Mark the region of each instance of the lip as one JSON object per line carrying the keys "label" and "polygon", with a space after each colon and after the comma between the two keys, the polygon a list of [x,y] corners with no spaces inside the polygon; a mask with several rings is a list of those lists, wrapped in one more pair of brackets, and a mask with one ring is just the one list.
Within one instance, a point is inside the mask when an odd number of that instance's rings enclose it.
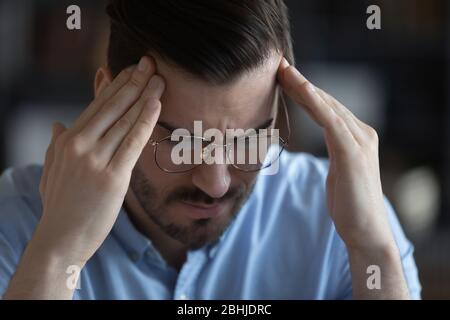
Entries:
{"label": "lip", "polygon": [[210,205],[192,203],[184,201],[179,202],[183,208],[183,212],[191,218],[196,219],[200,219],[213,218],[218,216],[222,214],[225,210],[225,203],[217,203]]}

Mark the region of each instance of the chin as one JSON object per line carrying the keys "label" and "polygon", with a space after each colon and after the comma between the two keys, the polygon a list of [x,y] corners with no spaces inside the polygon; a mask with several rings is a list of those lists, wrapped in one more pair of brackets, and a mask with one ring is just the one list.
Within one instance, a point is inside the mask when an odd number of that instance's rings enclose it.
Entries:
{"label": "chin", "polygon": [[217,240],[229,226],[235,215],[228,211],[219,217],[194,219],[185,216],[180,220],[180,212],[177,212],[177,218],[164,225],[159,224],[165,233],[174,239],[184,244],[191,249],[197,249]]}

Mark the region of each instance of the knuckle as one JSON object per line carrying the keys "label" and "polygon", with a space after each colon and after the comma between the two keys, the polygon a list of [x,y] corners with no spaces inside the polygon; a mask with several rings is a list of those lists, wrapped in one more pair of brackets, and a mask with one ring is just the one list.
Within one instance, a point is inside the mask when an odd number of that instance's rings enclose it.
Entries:
{"label": "knuckle", "polygon": [[307,80],[305,82],[298,84],[297,89],[298,91],[303,90],[309,90],[307,89],[311,88],[312,84]]}
{"label": "knuckle", "polygon": [[83,147],[84,143],[82,138],[78,136],[77,136],[70,138],[67,142],[65,146],[65,153],[70,156],[78,157],[79,156],[83,153]]}
{"label": "knuckle", "polygon": [[332,119],[331,121],[333,126],[335,126],[337,128],[343,128],[347,125],[346,124],[343,118],[339,117],[340,116],[335,115]]}
{"label": "knuckle", "polygon": [[131,128],[132,124],[131,120],[126,116],[121,117],[116,123],[116,127],[121,131],[125,130],[129,130]]}
{"label": "knuckle", "polygon": [[136,73],[133,73],[133,74],[130,79],[128,83],[129,86],[133,88],[141,88],[142,84],[142,77]]}
{"label": "knuckle", "polygon": [[367,131],[367,135],[369,139],[369,142],[373,145],[378,145],[379,138],[378,135],[377,131],[373,128],[369,126],[368,126],[366,130]]}
{"label": "knuckle", "polygon": [[123,69],[119,74],[117,78],[119,79],[117,80],[124,80],[130,77],[132,73],[132,69],[130,67],[126,67],[128,68]]}
{"label": "knuckle", "polygon": [[123,142],[124,146],[126,149],[127,150],[135,150],[139,148],[141,144],[139,139],[135,137],[131,137],[129,136],[125,138]]}
{"label": "knuckle", "polygon": [[97,156],[93,153],[92,152],[85,154],[83,157],[83,168],[88,170],[91,171],[95,171],[98,167],[99,169],[99,160]]}

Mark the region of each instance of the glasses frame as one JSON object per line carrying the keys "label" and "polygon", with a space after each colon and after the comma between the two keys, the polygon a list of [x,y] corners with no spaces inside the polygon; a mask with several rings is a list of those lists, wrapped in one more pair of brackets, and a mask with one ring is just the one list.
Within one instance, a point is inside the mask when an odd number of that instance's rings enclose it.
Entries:
{"label": "glasses frame", "polygon": [[[279,85],[277,85],[275,97],[279,97],[278,101],[281,100],[282,108],[285,114],[285,118],[287,130],[287,138],[285,139],[279,137],[281,149],[276,159],[277,161],[284,149],[288,146],[290,138],[291,132],[288,109],[285,101],[283,92],[280,93]],[[190,168],[186,170],[178,171],[174,171],[168,170],[164,168],[158,163],[156,155],[158,145],[167,140],[171,139],[172,135],[170,135],[158,140],[150,139],[149,141],[151,145],[154,149],[154,160],[159,169],[164,172],[174,174],[181,173],[185,173],[190,171],[203,164],[204,163],[197,164]],[[234,168],[242,172],[248,172],[246,173],[256,172],[260,171],[272,165],[273,161],[270,164],[254,170],[246,170],[239,167],[236,164],[232,163],[231,164]],[[228,148],[232,143],[221,144],[217,144],[211,141],[209,144],[202,148],[202,155],[207,147],[213,146],[214,148],[221,147]],[[208,142],[204,137],[192,136],[185,136],[188,138],[196,138]],[[227,153],[228,158],[228,150]]]}

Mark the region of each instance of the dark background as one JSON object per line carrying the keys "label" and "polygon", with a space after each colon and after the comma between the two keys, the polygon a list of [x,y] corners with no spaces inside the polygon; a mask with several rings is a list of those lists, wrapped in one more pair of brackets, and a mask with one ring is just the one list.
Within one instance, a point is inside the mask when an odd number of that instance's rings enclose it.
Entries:
{"label": "dark background", "polygon": [[[393,204],[408,236],[416,246],[416,256],[423,288],[423,298],[450,298],[450,103],[448,91],[450,68],[450,2],[443,0],[394,0],[376,1],[286,0],[290,10],[297,65],[302,72],[316,84],[335,96],[364,121],[376,128],[380,137],[380,159],[384,191]],[[0,172],[7,167],[42,162],[50,136],[50,124],[57,119],[69,126],[92,98],[93,78],[97,67],[105,63],[108,27],[104,10],[104,1],[0,0]],[[290,105],[294,135],[291,149],[327,156],[320,132],[299,108]],[[69,32],[66,27],[66,8],[72,4],[80,5],[82,15],[82,30]],[[366,8],[374,3],[381,8],[381,30],[368,30],[366,26]]]}

